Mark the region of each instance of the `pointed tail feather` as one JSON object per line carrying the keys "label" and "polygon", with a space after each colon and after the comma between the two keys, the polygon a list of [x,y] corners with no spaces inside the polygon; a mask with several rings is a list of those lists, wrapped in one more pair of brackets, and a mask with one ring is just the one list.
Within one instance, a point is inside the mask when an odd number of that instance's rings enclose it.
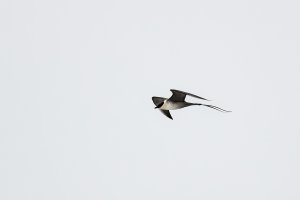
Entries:
{"label": "pointed tail feather", "polygon": [[192,105],[200,105],[212,108],[221,112],[230,112],[232,111],[228,111],[223,109],[216,106],[204,104],[196,103]]}

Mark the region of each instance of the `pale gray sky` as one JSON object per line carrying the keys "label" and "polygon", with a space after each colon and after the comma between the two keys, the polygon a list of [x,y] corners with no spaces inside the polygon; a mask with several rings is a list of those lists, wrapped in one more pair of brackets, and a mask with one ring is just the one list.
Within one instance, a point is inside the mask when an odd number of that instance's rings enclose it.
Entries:
{"label": "pale gray sky", "polygon": [[[276,1],[266,0],[236,1],[173,1],[169,0],[151,1],[96,1],[92,0],[82,1],[55,0],[49,1],[27,0],[2,0],[0,4],[0,89],[0,200],[7,200],[88,200],[183,200],[267,200],[300,200],[300,125],[299,121],[300,105],[300,50],[299,1]],[[155,109],[151,99],[152,95],[169,97],[171,88],[187,91],[212,100],[212,104],[234,112],[225,114],[203,107],[192,107],[172,112],[174,121],[168,119]],[[198,99],[188,98],[191,102],[199,102]]]}

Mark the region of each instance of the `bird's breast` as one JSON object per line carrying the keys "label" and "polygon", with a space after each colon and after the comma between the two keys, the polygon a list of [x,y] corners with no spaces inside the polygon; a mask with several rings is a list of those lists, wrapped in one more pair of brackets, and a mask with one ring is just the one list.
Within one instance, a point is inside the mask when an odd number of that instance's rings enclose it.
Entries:
{"label": "bird's breast", "polygon": [[165,102],[161,108],[159,109],[166,110],[174,110],[179,109],[187,106],[185,104],[184,102],[179,102],[165,101]]}

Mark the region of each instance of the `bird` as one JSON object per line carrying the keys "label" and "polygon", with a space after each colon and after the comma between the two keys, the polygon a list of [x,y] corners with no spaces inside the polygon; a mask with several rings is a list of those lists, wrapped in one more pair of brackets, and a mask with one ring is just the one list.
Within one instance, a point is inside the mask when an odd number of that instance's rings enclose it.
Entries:
{"label": "bird", "polygon": [[174,120],[173,119],[170,113],[170,110],[175,110],[190,106],[196,105],[209,107],[222,112],[232,112],[223,109],[216,106],[206,104],[198,103],[194,103],[186,102],[185,100],[186,96],[189,96],[197,98],[202,100],[209,101],[211,100],[209,100],[204,98],[190,93],[174,89],[171,89],[172,95],[170,98],[158,97],[154,96],[153,95],[152,100],[156,107],[155,108],[155,109],[159,109],[164,115],[172,120]]}

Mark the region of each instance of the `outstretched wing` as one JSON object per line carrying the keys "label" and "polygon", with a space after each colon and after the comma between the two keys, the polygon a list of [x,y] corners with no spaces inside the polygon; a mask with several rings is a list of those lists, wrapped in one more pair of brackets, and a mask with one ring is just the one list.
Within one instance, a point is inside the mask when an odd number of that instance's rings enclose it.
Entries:
{"label": "outstretched wing", "polygon": [[204,100],[205,100],[209,101],[208,100],[202,97],[200,97],[196,95],[182,91],[173,89],[170,90],[173,94],[170,98],[171,101],[180,102],[184,101],[186,97],[186,95],[187,95],[197,98]]}
{"label": "outstretched wing", "polygon": [[169,111],[170,110],[163,110],[159,109],[164,115],[173,120],[173,119]]}

